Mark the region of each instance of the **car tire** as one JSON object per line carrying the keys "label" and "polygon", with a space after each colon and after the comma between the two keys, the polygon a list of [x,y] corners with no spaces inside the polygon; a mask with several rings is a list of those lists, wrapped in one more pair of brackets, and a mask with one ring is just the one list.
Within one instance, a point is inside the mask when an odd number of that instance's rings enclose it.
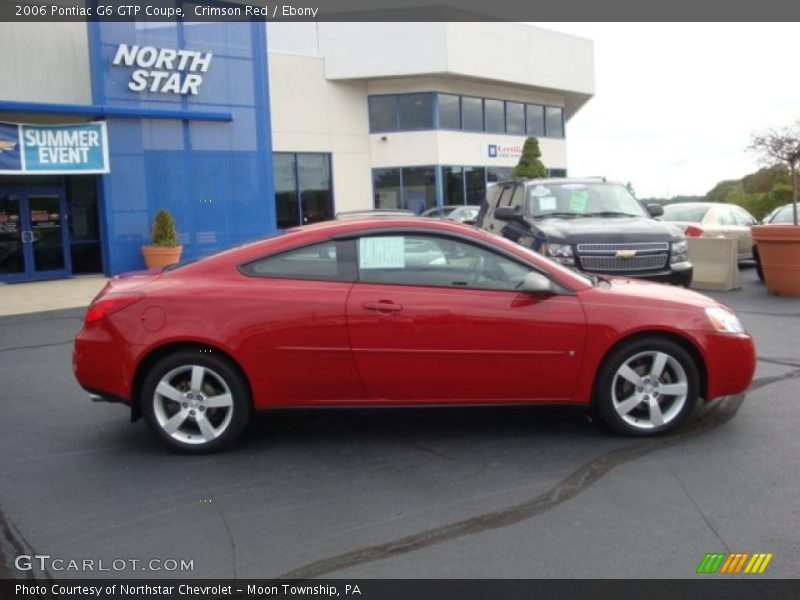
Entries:
{"label": "car tire", "polygon": [[238,368],[228,359],[209,349],[180,350],[157,361],[146,375],[141,387],[140,408],[147,422],[161,440],[174,449],[185,453],[200,454],[215,452],[228,447],[241,435],[250,419],[252,407],[248,385]]}
{"label": "car tire", "polygon": [[646,437],[668,433],[678,428],[692,412],[699,396],[699,373],[694,358],[678,343],[662,337],[647,337],[628,342],[613,351],[604,361],[598,377],[595,392],[595,408],[605,424],[617,433],[629,436]]}

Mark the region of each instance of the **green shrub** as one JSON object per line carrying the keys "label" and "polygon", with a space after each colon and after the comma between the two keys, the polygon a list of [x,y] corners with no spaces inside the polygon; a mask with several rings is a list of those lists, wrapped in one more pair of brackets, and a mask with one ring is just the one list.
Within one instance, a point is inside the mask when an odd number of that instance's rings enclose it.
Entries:
{"label": "green shrub", "polygon": [[178,235],[175,226],[174,219],[170,212],[164,209],[160,209],[157,213],[153,222],[152,237],[152,245],[164,247],[173,247],[178,245]]}
{"label": "green shrub", "polygon": [[524,143],[522,152],[518,164],[513,170],[513,177],[530,178],[541,178],[546,177],[547,171],[544,165],[540,160],[541,154],[537,137],[528,137]]}

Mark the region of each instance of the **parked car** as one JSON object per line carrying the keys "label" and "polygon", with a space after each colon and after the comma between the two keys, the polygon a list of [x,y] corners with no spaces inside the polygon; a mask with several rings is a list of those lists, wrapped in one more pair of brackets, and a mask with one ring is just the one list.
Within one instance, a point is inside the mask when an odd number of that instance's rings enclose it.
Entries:
{"label": "parked car", "polygon": [[[766,225],[783,224],[794,224],[793,204],[787,204],[773,210],[763,219],[762,224]],[[757,244],[752,243],[752,256],[755,261],[757,274],[760,280],[764,281],[764,276],[760,257],[758,251]]]}
{"label": "parked car", "polygon": [[472,205],[444,205],[446,206],[432,208],[422,213],[421,217],[447,219],[459,222],[474,222],[478,214],[480,207]]}
{"label": "parked car", "polygon": [[491,186],[477,220],[477,226],[505,237],[563,264],[588,273],[599,273],[646,279],[689,287],[694,269],[688,259],[688,250],[684,234],[678,227],[657,221],[653,216],[661,216],[661,205],[645,206],[632,196],[624,185],[597,179],[560,179],[523,180],[501,183]]}
{"label": "parked car", "polygon": [[234,441],[243,431],[254,410],[291,407],[538,403],[561,403],[588,407],[617,432],[640,437],[673,431],[687,418],[699,398],[709,399],[745,391],[756,367],[754,344],[732,309],[695,292],[676,288],[666,295],[662,286],[618,278],[587,277],[512,242],[465,225],[434,219],[352,219],[305,226],[168,270],[112,278],[90,306],[74,342],[73,369],[80,384],[96,398],[128,404],[134,419],[142,414],[159,438],[175,449],[197,453],[221,449]]}
{"label": "parked car", "polygon": [[366,209],[362,210],[358,210],[337,212],[334,219],[354,218],[377,217],[412,217],[416,215],[413,211],[401,209]]}
{"label": "parked car", "polygon": [[756,219],[742,207],[730,204],[703,202],[691,202],[665,205],[662,220],[673,223],[681,228],[688,237],[716,237],[720,236],[729,237],[737,240],[737,250],[738,260],[748,260],[753,258],[752,248],[753,242],[750,228],[757,223]]}

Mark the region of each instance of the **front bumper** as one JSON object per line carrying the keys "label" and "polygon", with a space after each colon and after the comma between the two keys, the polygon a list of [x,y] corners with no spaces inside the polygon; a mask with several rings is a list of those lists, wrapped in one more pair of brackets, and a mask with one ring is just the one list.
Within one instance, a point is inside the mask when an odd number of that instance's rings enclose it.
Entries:
{"label": "front bumper", "polygon": [[584,271],[591,274],[604,275],[614,277],[642,279],[659,283],[669,284],[689,288],[693,277],[693,265],[688,262],[674,263],[666,270],[654,271],[609,272],[605,273],[594,271]]}
{"label": "front bumper", "polygon": [[738,334],[718,333],[714,332],[705,334],[703,344],[707,370],[706,400],[711,400],[719,397],[741,393],[747,390],[751,383],[756,369],[756,350],[752,337],[746,333]]}

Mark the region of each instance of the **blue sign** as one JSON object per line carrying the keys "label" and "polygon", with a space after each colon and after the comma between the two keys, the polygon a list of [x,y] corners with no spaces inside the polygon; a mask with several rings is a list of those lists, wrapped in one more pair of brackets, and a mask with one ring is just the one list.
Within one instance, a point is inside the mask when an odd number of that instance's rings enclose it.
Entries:
{"label": "blue sign", "polygon": [[19,142],[19,135],[18,126],[4,123],[0,123],[0,173],[5,171],[16,172],[21,171],[21,160]]}
{"label": "blue sign", "polygon": [[21,125],[0,124],[0,174],[36,173],[41,174],[76,174],[109,173],[106,125],[103,121],[68,125]]}

